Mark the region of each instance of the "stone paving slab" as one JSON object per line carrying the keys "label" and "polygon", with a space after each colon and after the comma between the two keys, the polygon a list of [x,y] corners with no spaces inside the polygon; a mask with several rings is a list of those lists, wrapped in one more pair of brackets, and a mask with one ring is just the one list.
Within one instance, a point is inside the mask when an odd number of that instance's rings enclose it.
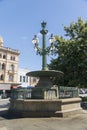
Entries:
{"label": "stone paving slab", "polygon": [[7,128],[5,127],[0,127],[0,130],[7,130]]}

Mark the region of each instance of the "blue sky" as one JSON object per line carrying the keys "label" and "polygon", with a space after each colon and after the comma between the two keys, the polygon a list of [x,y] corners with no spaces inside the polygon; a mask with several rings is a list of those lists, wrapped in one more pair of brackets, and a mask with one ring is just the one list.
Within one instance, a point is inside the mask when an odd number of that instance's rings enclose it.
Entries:
{"label": "blue sky", "polygon": [[[39,34],[39,32],[41,29],[41,23],[44,19],[45,22],[47,22],[47,30],[50,32],[47,34],[54,33],[52,34],[62,35],[63,37],[64,33],[63,26],[69,26],[70,23],[74,21],[75,23],[80,16],[83,20],[87,20],[87,1],[85,0],[0,0],[0,36],[2,36],[4,41],[4,46],[6,47],[10,47],[14,49],[16,49],[20,51],[19,62],[19,67],[26,68],[27,68],[31,71],[32,70],[38,70],[42,68],[42,63],[41,56],[37,55],[36,54],[33,48],[32,39],[35,34]],[[48,63],[49,63],[52,56],[51,56],[49,57],[48,58]],[[48,41],[48,37],[50,37],[50,35],[48,35],[47,38],[47,45],[49,45]],[[41,45],[41,36],[39,36],[40,40],[40,47]]]}

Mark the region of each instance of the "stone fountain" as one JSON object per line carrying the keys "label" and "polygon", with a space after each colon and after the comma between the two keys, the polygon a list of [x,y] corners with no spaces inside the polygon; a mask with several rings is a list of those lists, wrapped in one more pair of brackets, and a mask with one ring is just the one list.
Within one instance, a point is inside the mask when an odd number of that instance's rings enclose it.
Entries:
{"label": "stone fountain", "polygon": [[42,70],[28,72],[26,75],[33,77],[39,77],[39,81],[36,86],[32,89],[31,95],[31,99],[15,99],[17,100],[11,99],[10,102],[10,112],[15,112],[13,113],[21,114],[21,116],[26,117],[26,116],[31,117],[46,117],[50,116],[63,117],[68,115],[71,114],[79,112],[81,110],[80,105],[80,103],[81,99],[77,97],[76,98],[60,99],[59,100],[59,95],[58,86],[53,84],[53,78],[58,77],[63,75],[63,72],[54,70],[48,70],[47,65],[47,55],[55,53],[55,42],[56,42],[55,38],[52,33],[51,36],[49,39],[51,45],[48,47],[46,47],[46,35],[48,32],[49,31],[45,29],[46,25],[45,21],[40,24],[42,25],[42,29],[40,32],[42,35],[42,48],[39,47],[39,40],[36,35],[34,37],[32,41],[34,45],[34,47],[38,54],[42,56]]}
{"label": "stone fountain", "polygon": [[53,35],[52,33],[51,36],[49,39],[49,41],[51,45],[48,47],[46,47],[46,35],[48,32],[49,31],[45,29],[46,25],[46,23],[44,22],[41,23],[42,27],[42,30],[40,32],[42,35],[42,48],[40,48],[38,42],[39,44],[39,40],[36,35],[34,37],[32,41],[32,42],[34,45],[34,47],[37,52],[37,54],[41,55],[42,57],[42,70],[37,71],[33,71],[26,74],[29,76],[35,77],[39,77],[39,81],[35,88],[32,91],[32,99],[48,99],[52,98],[50,99],[58,98],[58,85],[57,87],[53,85],[52,78],[58,77],[62,75],[64,73],[60,71],[50,70],[48,70],[47,65],[47,55],[52,54],[55,52],[55,43],[56,41],[54,36]]}

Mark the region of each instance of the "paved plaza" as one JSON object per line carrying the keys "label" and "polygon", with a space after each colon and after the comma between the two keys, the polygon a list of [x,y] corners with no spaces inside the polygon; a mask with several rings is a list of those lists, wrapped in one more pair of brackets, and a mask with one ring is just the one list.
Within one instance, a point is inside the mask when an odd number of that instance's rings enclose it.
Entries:
{"label": "paved plaza", "polygon": [[0,108],[0,130],[87,130],[87,110],[82,110],[81,114],[77,114],[70,117],[64,118],[57,118],[53,117],[47,118],[27,118],[15,117],[17,116],[10,115],[7,113],[8,105],[5,105],[9,103],[7,99],[7,101],[5,100],[1,101],[1,104],[4,104],[0,106],[3,106],[3,108]]}
{"label": "paved plaza", "polygon": [[0,130],[87,130],[87,113],[86,111],[81,114],[77,115],[73,115],[73,117],[61,118],[52,118],[54,117],[50,118],[16,118],[12,117],[14,118],[5,117],[1,116],[0,119]]}

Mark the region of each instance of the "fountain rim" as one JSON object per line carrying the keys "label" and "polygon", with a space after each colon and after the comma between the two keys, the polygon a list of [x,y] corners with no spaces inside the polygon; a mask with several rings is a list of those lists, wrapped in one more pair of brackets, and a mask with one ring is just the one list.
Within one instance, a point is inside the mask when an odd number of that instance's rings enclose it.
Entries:
{"label": "fountain rim", "polygon": [[64,74],[62,71],[52,70],[37,70],[35,71],[31,71],[26,74],[27,76],[34,77],[58,77]]}

